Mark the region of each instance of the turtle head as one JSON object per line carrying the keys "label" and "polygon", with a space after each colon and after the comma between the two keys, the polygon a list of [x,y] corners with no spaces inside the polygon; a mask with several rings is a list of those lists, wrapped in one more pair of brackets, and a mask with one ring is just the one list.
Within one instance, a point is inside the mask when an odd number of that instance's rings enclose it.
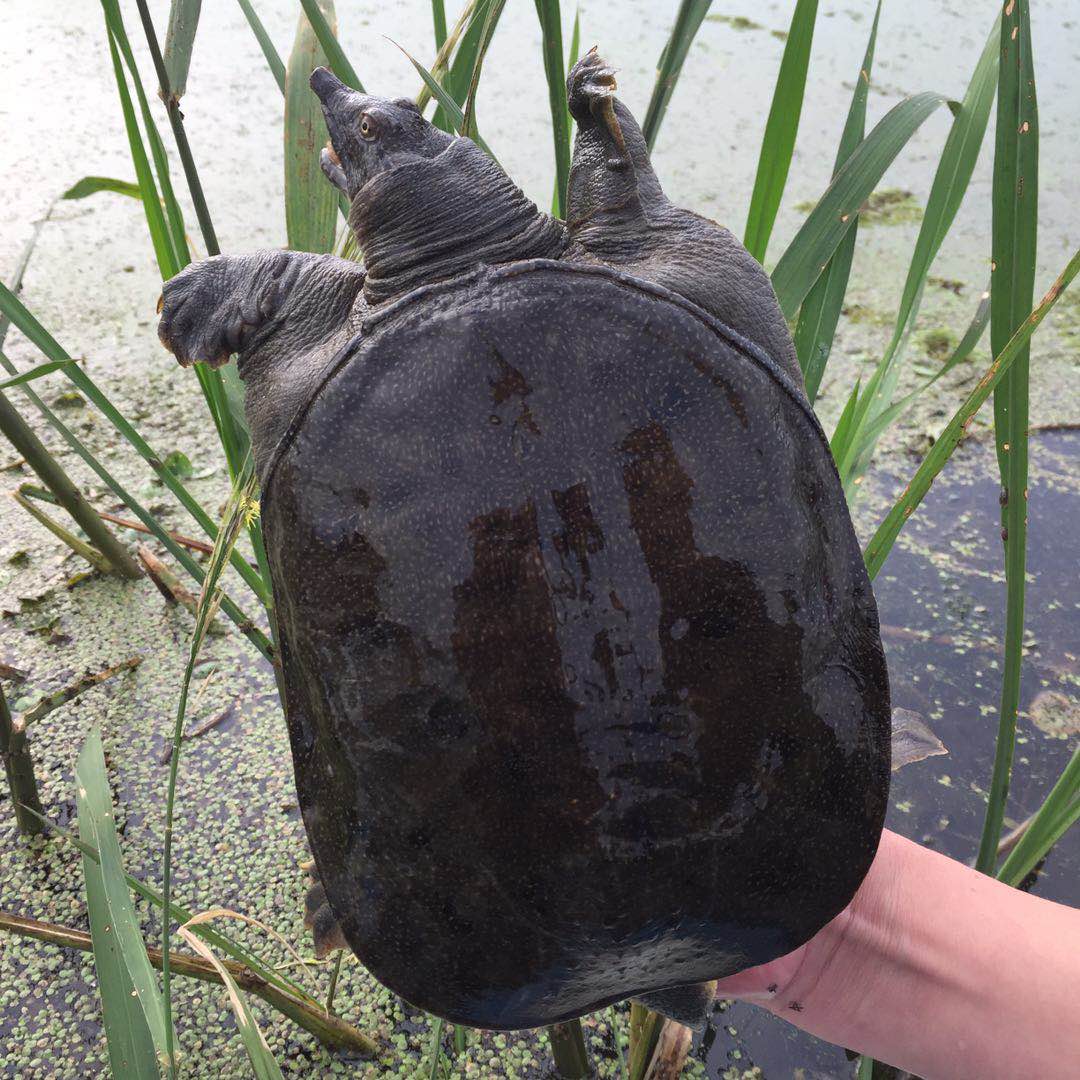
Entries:
{"label": "turtle head", "polygon": [[375,176],[416,160],[433,158],[449,146],[454,137],[437,129],[423,118],[414,102],[409,99],[387,99],[360,93],[347,86],[325,67],[318,67],[310,76],[310,85],[320,99],[333,149],[324,148],[321,154],[322,167],[328,178],[351,200],[364,185]]}

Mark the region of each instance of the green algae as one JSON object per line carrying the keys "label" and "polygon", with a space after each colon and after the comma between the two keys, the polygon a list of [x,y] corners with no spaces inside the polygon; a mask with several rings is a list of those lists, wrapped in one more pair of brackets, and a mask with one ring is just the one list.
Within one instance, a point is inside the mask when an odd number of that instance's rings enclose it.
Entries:
{"label": "green algae", "polygon": [[898,188],[884,188],[873,191],[859,212],[860,223],[866,225],[893,225],[921,221],[923,214],[923,209],[911,191]]}

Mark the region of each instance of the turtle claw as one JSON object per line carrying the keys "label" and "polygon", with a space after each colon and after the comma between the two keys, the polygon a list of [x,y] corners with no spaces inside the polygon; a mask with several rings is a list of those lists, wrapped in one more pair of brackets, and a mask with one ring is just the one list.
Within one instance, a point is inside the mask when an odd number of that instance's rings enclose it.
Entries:
{"label": "turtle claw", "polygon": [[626,154],[626,146],[622,131],[614,109],[615,94],[617,87],[615,70],[604,61],[594,45],[572,68],[567,81],[568,105],[572,116],[579,122],[590,117],[606,127],[620,153]]}

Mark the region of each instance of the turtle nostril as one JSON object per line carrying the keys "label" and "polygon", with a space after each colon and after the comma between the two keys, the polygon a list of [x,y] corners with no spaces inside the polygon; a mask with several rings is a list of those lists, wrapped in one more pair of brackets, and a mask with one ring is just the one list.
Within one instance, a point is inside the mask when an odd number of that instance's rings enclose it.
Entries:
{"label": "turtle nostril", "polygon": [[344,88],[344,84],[324,65],[314,70],[309,79],[309,84],[325,105],[329,98],[335,91]]}

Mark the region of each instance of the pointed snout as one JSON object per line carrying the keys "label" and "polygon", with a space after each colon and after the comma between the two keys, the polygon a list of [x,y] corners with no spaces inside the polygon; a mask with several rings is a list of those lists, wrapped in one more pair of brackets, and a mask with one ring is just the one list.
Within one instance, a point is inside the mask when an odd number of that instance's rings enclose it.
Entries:
{"label": "pointed snout", "polygon": [[349,90],[347,86],[325,66],[320,66],[313,71],[308,83],[324,105],[328,107],[331,99],[336,92]]}

